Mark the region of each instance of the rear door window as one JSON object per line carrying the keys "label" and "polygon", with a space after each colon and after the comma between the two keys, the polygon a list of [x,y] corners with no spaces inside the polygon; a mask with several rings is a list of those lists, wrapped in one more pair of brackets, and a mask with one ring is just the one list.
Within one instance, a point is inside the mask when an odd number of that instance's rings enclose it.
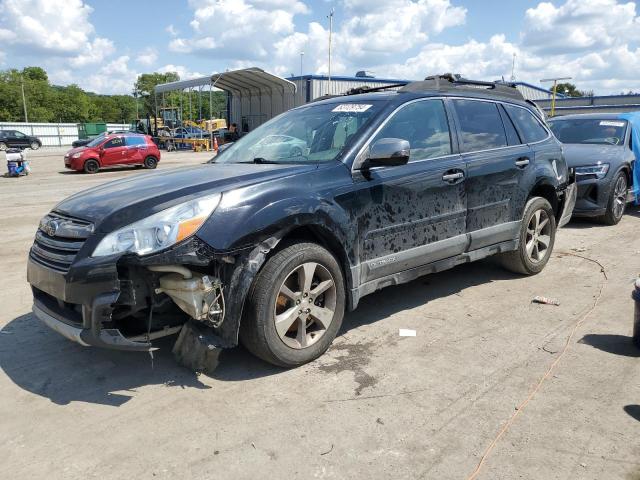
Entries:
{"label": "rear door window", "polygon": [[407,140],[410,145],[410,161],[414,161],[440,157],[451,154],[452,152],[450,132],[444,104],[441,100],[428,100],[410,103],[402,108],[392,117],[375,137],[372,142],[382,138],[397,138]]}
{"label": "rear door window", "polygon": [[454,100],[453,103],[459,122],[459,127],[463,152],[479,151],[505,147],[508,145],[506,133],[499,113],[498,106],[492,102],[469,100]]}
{"label": "rear door window", "polygon": [[512,121],[504,109],[504,106],[500,105],[499,108],[505,130],[507,137],[508,142],[510,146],[515,145],[519,145],[523,143],[520,138],[514,125]]}
{"label": "rear door window", "polygon": [[126,146],[132,146],[145,145],[146,143],[144,138],[143,137],[133,136],[129,136],[125,137]]}
{"label": "rear door window", "polygon": [[534,143],[543,140],[548,137],[548,133],[537,118],[527,109],[505,104],[505,108],[518,130],[525,143]]}

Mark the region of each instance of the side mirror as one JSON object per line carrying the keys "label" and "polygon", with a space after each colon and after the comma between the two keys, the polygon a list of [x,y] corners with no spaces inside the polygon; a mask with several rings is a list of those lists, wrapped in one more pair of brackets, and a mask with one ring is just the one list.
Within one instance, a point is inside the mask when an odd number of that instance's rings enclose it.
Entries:
{"label": "side mirror", "polygon": [[368,157],[365,162],[365,167],[382,166],[399,166],[404,165],[408,162],[410,155],[410,145],[407,140],[396,138],[383,138],[378,140],[370,146]]}

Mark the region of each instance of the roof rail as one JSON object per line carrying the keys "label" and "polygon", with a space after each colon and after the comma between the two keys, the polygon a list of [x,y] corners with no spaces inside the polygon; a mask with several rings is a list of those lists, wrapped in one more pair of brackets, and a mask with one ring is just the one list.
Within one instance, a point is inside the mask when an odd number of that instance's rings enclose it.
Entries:
{"label": "roof rail", "polygon": [[426,77],[423,81],[412,82],[399,89],[400,92],[421,92],[427,90],[450,91],[476,91],[481,90],[491,94],[521,101],[525,100],[521,92],[517,89],[515,84],[503,82],[490,82],[466,79],[457,74],[446,73],[446,74]]}

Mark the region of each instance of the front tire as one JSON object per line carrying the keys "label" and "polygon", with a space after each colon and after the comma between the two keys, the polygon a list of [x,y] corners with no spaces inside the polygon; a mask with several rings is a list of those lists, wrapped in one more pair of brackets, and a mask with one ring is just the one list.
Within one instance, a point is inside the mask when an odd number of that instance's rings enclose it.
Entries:
{"label": "front tire", "polygon": [[254,281],[249,293],[240,331],[240,338],[245,347],[256,356],[275,365],[288,368],[305,364],[317,358],[327,350],[339,330],[343,320],[345,304],[345,292],[343,276],[340,266],[332,254],[321,246],[311,243],[299,243],[284,248],[268,260]]}
{"label": "front tire", "polygon": [[628,183],[626,174],[622,171],[618,173],[613,182],[606,213],[600,220],[607,225],[613,226],[620,222],[626,209],[628,189]]}
{"label": "front tire", "polygon": [[85,162],[84,167],[84,172],[88,174],[93,174],[98,172],[99,170],[99,164],[96,160],[92,159],[90,159]]}
{"label": "front tire", "polygon": [[0,151],[6,151],[7,149],[7,144],[3,142],[0,142]]}
{"label": "front tire", "polygon": [[500,258],[503,267],[515,273],[526,275],[533,275],[541,272],[546,265],[552,253],[557,229],[555,215],[549,202],[541,197],[533,197],[527,203],[522,221],[518,250],[502,254]]}
{"label": "front tire", "polygon": [[31,142],[30,147],[33,150],[38,150],[40,147],[41,146],[39,142],[33,141],[35,142]]}
{"label": "front tire", "polygon": [[148,169],[155,169],[157,166],[157,160],[155,157],[149,156],[145,158],[144,163],[144,167]]}

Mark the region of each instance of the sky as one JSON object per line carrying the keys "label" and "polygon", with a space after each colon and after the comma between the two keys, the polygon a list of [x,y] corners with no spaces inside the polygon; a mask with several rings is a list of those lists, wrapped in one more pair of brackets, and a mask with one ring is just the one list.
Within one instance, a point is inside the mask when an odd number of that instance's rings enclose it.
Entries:
{"label": "sky", "polygon": [[527,2],[518,0],[89,0],[0,0],[0,69],[43,66],[54,85],[74,84],[98,93],[130,93],[139,73],[177,71],[183,80],[232,69],[256,66],[280,76],[328,73],[328,13],[334,9],[332,74],[353,76],[357,70],[369,70],[381,78],[420,79],[433,74],[451,72],[482,80],[510,79],[515,54],[515,80],[540,85],[540,78],[571,77],[578,88],[601,94],[640,91],[640,13],[635,2],[612,0],[555,0],[551,2]]}

